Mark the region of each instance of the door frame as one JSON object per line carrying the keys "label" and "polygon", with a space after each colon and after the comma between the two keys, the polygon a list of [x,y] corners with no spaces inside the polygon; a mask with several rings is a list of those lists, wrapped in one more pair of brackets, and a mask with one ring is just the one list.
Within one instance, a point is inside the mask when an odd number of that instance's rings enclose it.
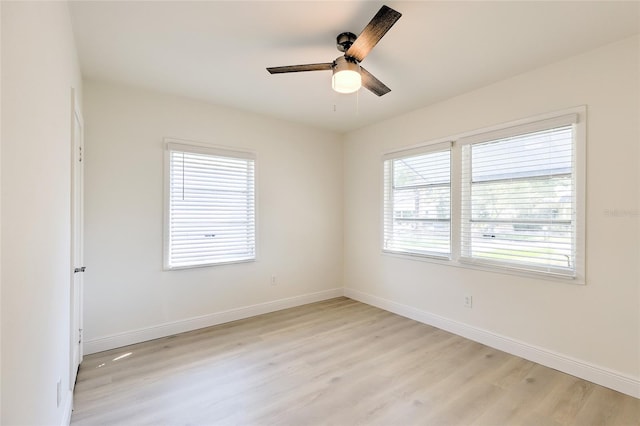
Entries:
{"label": "door frame", "polygon": [[[70,315],[69,342],[70,346],[69,359],[70,370],[69,389],[73,392],[79,366],[83,358],[83,281],[84,261],[84,153],[84,125],[76,90],[71,87],[71,168],[71,195],[70,264]],[[74,272],[79,268],[83,272]]]}

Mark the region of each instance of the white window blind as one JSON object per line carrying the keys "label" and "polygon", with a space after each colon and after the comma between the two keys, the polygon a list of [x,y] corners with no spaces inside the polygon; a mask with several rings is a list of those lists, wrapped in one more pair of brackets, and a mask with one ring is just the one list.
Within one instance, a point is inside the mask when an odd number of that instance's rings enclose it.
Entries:
{"label": "white window blind", "polygon": [[449,257],[451,250],[451,185],[450,172],[451,158],[450,143],[446,143],[446,149],[394,158],[387,158],[384,162],[384,234],[383,250],[388,252],[443,257]]}
{"label": "white window blind", "polygon": [[461,257],[462,261],[569,276],[576,276],[576,197],[574,128],[572,123],[559,124],[555,123],[554,127],[487,140],[481,135],[462,146],[462,202]]}
{"label": "white window blind", "polygon": [[165,268],[172,269],[255,260],[255,157],[252,153],[232,151],[178,143],[167,143],[167,175],[166,180],[168,205],[166,215]]}

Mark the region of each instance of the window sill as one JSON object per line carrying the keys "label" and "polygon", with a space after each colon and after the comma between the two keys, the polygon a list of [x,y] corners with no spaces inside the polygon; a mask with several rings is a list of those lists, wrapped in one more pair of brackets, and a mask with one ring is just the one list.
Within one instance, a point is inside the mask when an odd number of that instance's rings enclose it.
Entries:
{"label": "window sill", "polygon": [[201,268],[222,266],[238,264],[256,262],[256,258],[251,258],[253,259],[248,259],[231,261],[211,263],[204,264],[192,265],[173,267],[164,266],[162,271],[174,271],[196,269]]}
{"label": "window sill", "polygon": [[532,271],[477,263],[471,263],[444,257],[440,257],[405,253],[391,252],[382,250],[381,255],[386,256],[413,261],[419,261],[441,265],[451,267],[475,270],[486,272],[532,279],[532,278],[555,282],[577,285],[586,285],[586,280],[582,277],[563,276],[556,274],[547,274],[543,272]]}

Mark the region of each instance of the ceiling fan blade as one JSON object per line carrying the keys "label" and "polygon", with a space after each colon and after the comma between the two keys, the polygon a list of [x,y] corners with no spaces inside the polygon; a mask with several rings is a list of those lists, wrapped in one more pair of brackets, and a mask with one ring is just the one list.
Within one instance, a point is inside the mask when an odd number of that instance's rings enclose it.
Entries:
{"label": "ceiling fan blade", "polygon": [[271,67],[266,69],[270,74],[285,73],[297,72],[312,71],[318,71],[331,70],[334,63],[317,63],[319,64],[315,64],[295,65],[289,66]]}
{"label": "ceiling fan blade", "polygon": [[392,90],[361,66],[360,66],[362,81],[362,86],[366,88],[378,96],[382,96],[391,91]]}
{"label": "ceiling fan blade", "polygon": [[383,5],[373,18],[367,25],[346,52],[345,55],[355,58],[359,62],[361,62],[386,33],[397,21],[403,15],[387,6]]}

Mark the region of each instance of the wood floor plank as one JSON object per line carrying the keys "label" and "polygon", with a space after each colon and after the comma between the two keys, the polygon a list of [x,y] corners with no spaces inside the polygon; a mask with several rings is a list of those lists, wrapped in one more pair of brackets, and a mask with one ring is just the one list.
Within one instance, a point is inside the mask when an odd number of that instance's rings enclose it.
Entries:
{"label": "wood floor plank", "polygon": [[615,426],[640,425],[640,400],[616,392],[446,332],[346,298],[342,297],[87,356],[80,368],[74,399],[72,425],[441,425],[611,425]]}

